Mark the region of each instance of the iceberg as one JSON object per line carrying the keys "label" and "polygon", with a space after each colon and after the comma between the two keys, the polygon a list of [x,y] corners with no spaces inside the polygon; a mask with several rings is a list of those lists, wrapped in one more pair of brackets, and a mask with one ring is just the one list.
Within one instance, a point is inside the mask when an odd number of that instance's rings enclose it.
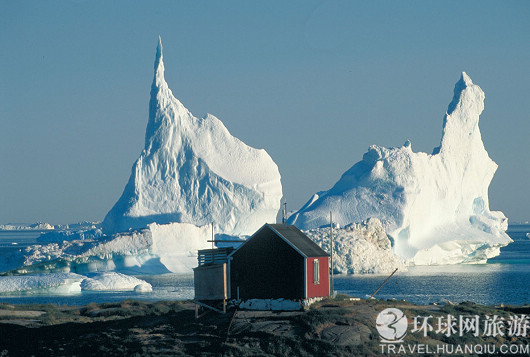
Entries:
{"label": "iceberg", "polygon": [[95,291],[125,291],[148,292],[152,291],[152,285],[136,277],[114,272],[104,272],[102,273],[92,274],[83,280],[80,285],[82,290]]}
{"label": "iceberg", "polygon": [[489,210],[488,188],[497,167],[484,148],[478,124],[480,115],[484,108],[484,94],[480,87],[474,84],[465,71],[455,86],[453,98],[444,117],[441,143],[432,153],[414,152],[408,139],[403,146],[389,148],[372,145],[360,161],[344,173],[340,179],[331,189],[317,193],[301,208],[289,217],[287,223],[295,225],[304,230],[314,229],[328,224],[329,214],[332,210],[335,222],[342,226],[376,217],[381,221],[394,242],[394,252],[414,265],[435,265],[465,263],[481,263],[499,254],[501,248],[512,241],[506,233],[508,221],[502,212]]}
{"label": "iceberg", "polygon": [[207,240],[212,238],[212,229],[220,237],[250,235],[266,222],[275,222],[282,195],[281,177],[277,166],[265,150],[252,148],[231,135],[220,120],[209,114],[202,118],[196,118],[174,97],[165,80],[161,38],[159,38],[155,59],[154,71],[144,149],[133,166],[130,178],[121,196],[100,225],[88,222],[75,225],[72,230],[46,232],[39,237],[37,244],[11,254],[1,261],[0,269],[14,274],[71,273],[84,274],[113,271],[132,274],[190,273],[196,265],[197,250],[211,247]]}
{"label": "iceberg", "polygon": [[194,225],[185,223],[174,223],[163,225],[152,223],[146,229],[90,239],[87,238],[33,245],[5,257],[1,265],[2,271],[7,271],[13,274],[71,273],[86,274],[101,272],[118,271],[122,273],[137,274],[188,273],[197,265],[197,250],[211,247],[207,241],[211,238],[210,226],[198,227]]}
{"label": "iceberg", "polygon": [[0,224],[0,230],[10,231],[21,230],[53,230],[57,228],[57,227],[48,223],[44,222],[37,222],[33,224],[31,224],[11,223],[5,224]]}
{"label": "iceberg", "polygon": [[[392,241],[387,235],[383,226],[380,220],[376,218],[371,218],[364,222],[350,224],[344,227],[333,226],[333,270],[335,274],[387,274],[392,272],[397,268],[401,271],[407,270],[404,260],[396,256],[392,250]],[[325,228],[315,228],[303,232],[319,245],[323,249],[328,252],[331,252],[330,234],[330,230],[328,226]]]}
{"label": "iceberg", "polygon": [[188,223],[198,226],[213,224],[217,232],[232,235],[250,235],[266,222],[275,222],[282,196],[281,177],[277,166],[265,150],[252,148],[233,136],[218,118],[210,114],[198,119],[175,97],[165,81],[161,38],[159,38],[156,54],[144,148],[132,168],[130,178],[121,196],[102,222],[104,233],[109,234],[144,228],[149,224]]}
{"label": "iceberg", "polygon": [[0,277],[0,294],[11,294],[15,293],[32,294],[43,294],[64,295],[77,294],[83,291],[124,291],[147,292],[152,291],[152,286],[145,281],[135,277],[113,272],[106,272],[102,273],[93,273],[86,276],[73,273],[59,273],[31,274],[15,276],[4,276]]}
{"label": "iceberg", "polygon": [[0,293],[3,294],[9,293],[32,292],[38,291],[53,294],[72,294],[81,292],[81,288],[80,285],[85,277],[77,274],[69,273],[59,273],[55,274],[42,274],[15,276],[4,276],[0,277]]}

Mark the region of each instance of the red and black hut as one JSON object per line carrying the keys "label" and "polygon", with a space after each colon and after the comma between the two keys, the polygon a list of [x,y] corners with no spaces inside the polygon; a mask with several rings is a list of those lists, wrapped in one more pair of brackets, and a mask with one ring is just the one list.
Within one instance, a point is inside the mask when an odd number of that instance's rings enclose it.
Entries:
{"label": "red and black hut", "polygon": [[325,297],[330,295],[329,266],[329,254],[327,253],[295,226],[282,224],[265,224],[242,245],[236,250],[230,253],[227,260],[228,280],[227,292],[231,299],[285,299],[300,300],[318,297]]}

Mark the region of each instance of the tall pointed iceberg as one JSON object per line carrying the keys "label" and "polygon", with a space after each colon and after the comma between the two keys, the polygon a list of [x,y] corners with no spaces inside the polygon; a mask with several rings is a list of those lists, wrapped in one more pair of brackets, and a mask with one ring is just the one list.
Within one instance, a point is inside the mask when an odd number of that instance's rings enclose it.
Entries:
{"label": "tall pointed iceberg", "polygon": [[266,222],[275,222],[280,206],[282,189],[278,167],[265,150],[252,148],[231,135],[220,120],[209,114],[202,118],[196,118],[174,97],[165,80],[161,39],[159,39],[155,60],[154,73],[149,106],[149,119],[146,130],[145,147],[137,161],[133,165],[131,175],[122,195],[106,216],[102,224],[105,231],[111,233],[146,227],[150,223],[164,224],[174,222],[189,223],[199,226],[214,223],[217,232],[236,235],[252,233]]}
{"label": "tall pointed iceberg", "polygon": [[488,188],[497,167],[484,148],[478,124],[480,115],[484,108],[484,94],[480,87],[474,84],[466,73],[462,74],[454,89],[454,95],[443,121],[443,132],[440,146],[434,149],[432,154],[413,152],[409,140],[400,148],[387,148],[373,145],[358,163],[348,170],[330,190],[317,193],[298,211],[289,217],[288,222],[306,230],[328,224],[329,211],[340,225],[363,221],[371,217],[379,218],[394,241],[394,251],[400,256],[421,265],[481,262],[499,254],[499,248],[512,241],[506,234],[507,220],[503,213],[489,210]]}

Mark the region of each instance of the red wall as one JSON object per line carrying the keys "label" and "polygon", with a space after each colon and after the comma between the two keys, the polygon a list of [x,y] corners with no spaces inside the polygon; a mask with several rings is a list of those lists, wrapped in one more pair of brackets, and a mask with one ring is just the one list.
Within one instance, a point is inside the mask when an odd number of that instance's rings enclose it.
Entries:
{"label": "red wall", "polygon": [[[306,260],[307,294],[307,298],[316,297],[324,297],[329,296],[329,257],[319,257],[317,258],[307,258]],[[314,283],[313,261],[316,259],[320,260],[319,261],[320,279],[320,284],[316,285]]]}

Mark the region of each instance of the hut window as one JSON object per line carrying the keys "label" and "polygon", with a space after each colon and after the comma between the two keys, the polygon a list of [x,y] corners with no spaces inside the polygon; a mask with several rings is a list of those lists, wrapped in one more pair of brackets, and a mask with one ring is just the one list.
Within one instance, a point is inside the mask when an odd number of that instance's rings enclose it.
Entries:
{"label": "hut window", "polygon": [[320,277],[319,260],[317,259],[316,258],[313,262],[313,269],[314,277],[313,275],[315,285],[319,285],[320,283]]}

